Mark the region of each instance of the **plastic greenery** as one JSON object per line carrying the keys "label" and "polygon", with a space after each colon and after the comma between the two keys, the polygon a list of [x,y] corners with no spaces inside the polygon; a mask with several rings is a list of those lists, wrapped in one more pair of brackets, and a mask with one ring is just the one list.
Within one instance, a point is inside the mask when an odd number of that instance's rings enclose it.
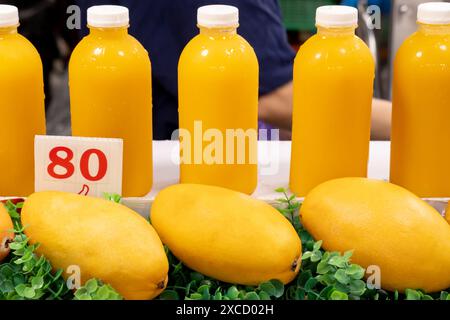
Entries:
{"label": "plastic greenery", "polygon": [[85,285],[76,291],[75,294],[74,300],[122,300],[122,297],[109,285],[104,285],[101,281],[94,279],[87,281]]}
{"label": "plastic greenery", "polygon": [[[450,293],[445,291],[437,294],[427,294],[419,290],[406,290],[405,294],[389,293],[383,290],[369,289],[364,281],[365,270],[361,266],[351,263],[352,252],[340,253],[323,251],[321,241],[316,242],[301,224],[298,214],[301,204],[284,189],[275,190],[284,196],[278,200],[279,211],[291,222],[301,238],[303,247],[302,266],[298,276],[291,284],[284,286],[279,280],[272,280],[255,287],[250,287],[228,284],[206,277],[187,268],[166,248],[170,266],[168,287],[158,299],[165,300],[356,300],[450,300]],[[6,207],[14,223],[15,239],[10,244],[11,252],[9,261],[0,265],[0,300],[72,299],[77,300],[119,300],[123,298],[111,287],[96,279],[90,280],[82,287],[75,292],[68,289],[60,271],[53,273],[51,263],[44,257],[38,257],[35,252],[39,245],[30,245],[20,221],[20,213],[23,203],[14,203],[8,200]],[[118,194],[104,194],[105,199],[118,203],[123,199]]]}
{"label": "plastic greenery", "polygon": [[397,292],[391,293],[381,290],[369,289],[364,279],[365,269],[358,265],[351,263],[352,252],[348,251],[342,254],[337,252],[327,252],[322,249],[322,241],[316,242],[301,224],[298,214],[301,205],[293,196],[289,196],[285,189],[276,189],[283,197],[278,199],[279,211],[291,222],[301,238],[303,247],[302,266],[298,277],[290,284],[286,286],[276,280],[272,280],[257,287],[247,287],[223,283],[204,276],[187,268],[166,249],[169,259],[170,268],[169,277],[169,284],[166,291],[161,294],[160,299],[165,300],[434,300],[450,300],[450,295],[447,291],[440,294],[428,295],[418,290],[407,290],[403,296]]}
{"label": "plastic greenery", "polygon": [[20,219],[20,212],[24,202],[13,203],[12,201],[7,201],[6,207],[13,221],[15,237],[9,245],[11,251],[9,261],[0,265],[0,300],[70,300],[72,299],[79,300],[91,298],[93,300],[116,300],[121,298],[110,286],[106,286],[96,280],[88,281],[85,286],[74,292],[69,289],[66,282],[62,276],[64,270],[59,270],[54,273],[50,261],[43,256],[39,256],[35,253],[40,244],[35,244],[31,245],[28,238],[24,233],[24,228],[21,224]]}
{"label": "plastic greenery", "polygon": [[58,299],[62,299],[70,297],[70,293],[62,276],[62,271],[58,271],[53,274],[51,265],[49,261],[43,257],[38,257],[35,252],[39,245],[30,245],[27,236],[23,233],[24,229],[21,225],[19,213],[24,203],[15,204],[8,200],[6,207],[13,221],[15,236],[14,240],[9,244],[11,251],[11,257],[10,262],[0,265],[0,299],[5,300],[31,300],[48,299],[53,300]]}
{"label": "plastic greenery", "polygon": [[169,284],[166,290],[160,296],[160,300],[253,300],[270,300],[282,297],[284,293],[284,287],[282,283],[275,280],[261,284],[258,288],[250,287],[238,286],[221,282],[204,276],[187,268],[170,253],[166,247],[171,269],[169,275]]}
{"label": "plastic greenery", "polygon": [[108,193],[104,193],[104,199],[110,201],[120,204],[122,201],[122,196],[121,196],[117,194]]}

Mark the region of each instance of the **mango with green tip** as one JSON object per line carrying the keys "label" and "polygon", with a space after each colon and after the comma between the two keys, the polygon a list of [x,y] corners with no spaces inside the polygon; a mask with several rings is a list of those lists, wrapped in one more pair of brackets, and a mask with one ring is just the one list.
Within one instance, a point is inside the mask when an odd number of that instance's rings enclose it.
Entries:
{"label": "mango with green tip", "polygon": [[301,218],[305,227],[316,240],[323,240],[323,247],[329,251],[341,251],[354,250],[352,261],[364,267],[377,266],[381,271],[381,285],[386,290],[403,292],[407,289],[420,289],[430,292],[445,290],[450,287],[450,226],[434,208],[412,193],[400,187],[386,182],[360,178],[344,178],[323,183],[308,194],[301,208]]}
{"label": "mango with green tip", "polygon": [[127,300],[146,300],[155,298],[163,291],[167,284],[168,262],[162,243],[152,226],[142,217],[133,211],[122,205],[101,199],[87,197],[59,192],[42,192],[31,195],[25,202],[22,212],[22,223],[26,227],[25,232],[31,242],[41,244],[36,253],[43,255],[49,259],[55,269],[63,269],[65,278],[76,275],[77,267],[81,273],[81,285],[93,278],[99,279],[110,285]]}
{"label": "mango with green tip", "polygon": [[151,221],[163,241],[175,256],[192,269],[215,279],[234,284],[255,285],[274,279],[279,280],[286,284],[292,281],[299,271],[301,260],[301,240],[290,222],[274,208],[269,205],[241,193],[218,187],[189,184],[182,184],[170,187],[160,192],[152,206]]}

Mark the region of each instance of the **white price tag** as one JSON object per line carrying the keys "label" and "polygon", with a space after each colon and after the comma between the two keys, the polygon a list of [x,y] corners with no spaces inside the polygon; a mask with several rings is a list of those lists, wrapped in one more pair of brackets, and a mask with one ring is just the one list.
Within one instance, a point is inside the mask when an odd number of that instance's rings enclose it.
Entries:
{"label": "white price tag", "polygon": [[122,194],[123,146],[123,139],[117,139],[83,138],[75,137],[35,136],[35,188],[37,192],[42,191],[59,191],[70,192],[85,195],[100,197],[105,193],[109,193]]}

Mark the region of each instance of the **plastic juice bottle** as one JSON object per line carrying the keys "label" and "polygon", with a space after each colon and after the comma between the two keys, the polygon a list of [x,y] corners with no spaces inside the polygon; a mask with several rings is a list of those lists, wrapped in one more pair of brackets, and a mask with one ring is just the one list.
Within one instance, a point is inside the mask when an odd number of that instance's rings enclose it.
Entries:
{"label": "plastic juice bottle", "polygon": [[129,13],[127,8],[118,6],[96,6],[88,9],[88,25],[91,33],[81,41],[74,51],[70,62],[69,73],[72,125],[72,132],[74,136],[88,137],[122,138],[124,142],[123,197],[142,197],[149,193],[152,187],[152,100],[151,65],[147,51],[138,41],[128,34],[129,20]]}
{"label": "plastic juice bottle", "polygon": [[375,69],[374,61],[369,49],[362,40],[355,36],[355,31],[358,21],[358,11],[354,8],[343,6],[324,6],[317,9],[317,21],[318,33],[306,42],[301,48],[295,60],[294,73],[294,107],[290,188],[297,196],[303,197],[316,186],[331,179],[346,177],[367,177],[371,119],[371,107]]}
{"label": "plastic juice bottle", "polygon": [[18,10],[15,6],[0,5],[0,136],[0,196],[28,196],[34,192],[34,136],[46,134],[45,120],[44,91],[42,63],[39,54],[30,42],[18,33],[19,19]]}
{"label": "plastic juice bottle", "polygon": [[419,6],[418,13],[419,30],[407,39],[398,51],[394,65],[392,144],[391,167],[391,181],[408,189],[422,197],[450,197],[450,125],[448,119],[450,119],[450,3],[426,3]]}
{"label": "plastic juice bottle", "polygon": [[179,62],[179,103],[180,139],[186,150],[182,150],[181,183],[193,183],[219,186],[249,194],[253,193],[257,185],[257,142],[259,64],[254,51],[247,41],[237,34],[239,19],[237,7],[214,5],[200,8],[198,12],[198,24],[201,32],[184,49]]}

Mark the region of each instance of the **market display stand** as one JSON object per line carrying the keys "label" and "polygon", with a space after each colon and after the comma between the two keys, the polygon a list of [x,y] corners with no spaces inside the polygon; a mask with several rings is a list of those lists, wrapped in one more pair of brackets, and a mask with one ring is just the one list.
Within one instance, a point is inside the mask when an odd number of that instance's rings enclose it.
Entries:
{"label": "market display stand", "polygon": [[[261,141],[259,144],[259,184],[253,196],[273,205],[280,196],[274,190],[281,187],[288,189],[289,181],[291,150],[291,142],[275,142]],[[141,198],[124,198],[122,203],[148,219],[151,206],[157,194],[163,189],[179,182],[179,167],[176,162],[179,161],[179,143],[175,141],[154,141],[154,184],[152,192],[145,197]],[[370,147],[369,178],[384,180],[389,180],[390,146],[390,142],[371,142]],[[429,201],[439,212],[443,213],[447,205],[447,199],[436,199]],[[1,201],[6,198],[0,198]]]}
{"label": "market display stand", "polygon": [[[275,142],[261,141],[259,144],[259,182],[258,187],[253,196],[268,203],[273,204],[281,196],[274,191],[282,187],[288,189],[290,168],[291,150],[291,142]],[[124,199],[124,204],[138,212],[145,217],[148,217],[151,205],[159,191],[169,186],[179,182],[179,168],[173,160],[179,159],[179,143],[174,141],[158,141],[154,143],[154,184],[152,192],[146,198],[130,198]],[[371,142],[370,149],[369,177],[375,179],[388,180],[389,176],[390,142]]]}

